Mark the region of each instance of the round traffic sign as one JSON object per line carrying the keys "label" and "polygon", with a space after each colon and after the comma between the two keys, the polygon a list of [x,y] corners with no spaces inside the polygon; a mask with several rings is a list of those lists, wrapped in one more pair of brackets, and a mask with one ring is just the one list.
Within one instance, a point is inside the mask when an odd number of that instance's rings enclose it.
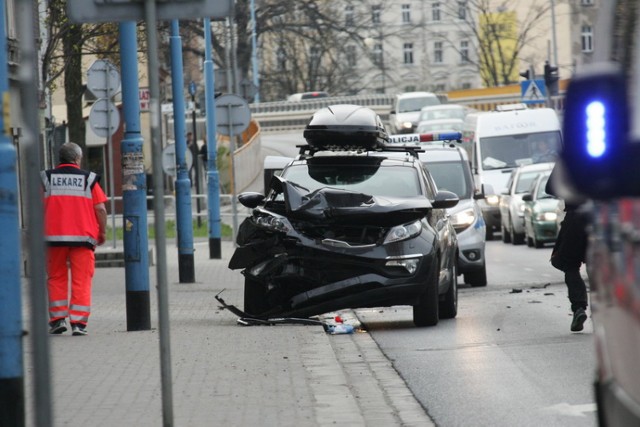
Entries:
{"label": "round traffic sign", "polygon": [[119,111],[112,101],[103,98],[96,101],[93,105],[90,111],[89,118],[90,127],[97,136],[102,137],[112,136],[116,131],[120,124],[120,116]]}
{"label": "round traffic sign", "polygon": [[216,113],[216,120],[217,132],[224,135],[238,135],[247,129],[251,118],[251,113],[248,102],[240,96],[229,94],[225,94],[215,99]]}
{"label": "round traffic sign", "polygon": [[87,88],[98,98],[110,98],[118,92],[120,87],[120,75],[116,67],[107,60],[100,59],[93,62],[87,72]]}
{"label": "round traffic sign", "polygon": [[[162,167],[165,173],[171,176],[177,176],[176,156],[175,152],[176,144],[172,143],[166,146],[163,150],[162,155]],[[193,162],[193,156],[190,150],[188,148],[185,152],[185,158],[187,169],[191,169]]]}

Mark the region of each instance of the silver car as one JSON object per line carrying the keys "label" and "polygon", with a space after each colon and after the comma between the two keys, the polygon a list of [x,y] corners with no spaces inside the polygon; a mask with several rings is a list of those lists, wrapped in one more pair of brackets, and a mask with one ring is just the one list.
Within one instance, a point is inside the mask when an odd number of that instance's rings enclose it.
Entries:
{"label": "silver car", "polygon": [[423,146],[425,152],[419,154],[420,159],[435,180],[439,190],[448,190],[458,195],[459,201],[457,205],[447,210],[458,237],[459,256],[458,261],[458,273],[464,275],[464,282],[472,286],[486,286],[487,282],[485,255],[485,224],[477,199],[484,198],[482,194],[475,192],[468,156],[465,150],[459,147],[439,146]]}
{"label": "silver car", "polygon": [[546,171],[550,171],[554,166],[553,162],[524,165],[513,170],[507,184],[507,188],[500,196],[499,206],[500,210],[502,239],[503,243],[523,244],[525,240],[524,203],[522,196],[528,192],[532,183],[539,173]]}

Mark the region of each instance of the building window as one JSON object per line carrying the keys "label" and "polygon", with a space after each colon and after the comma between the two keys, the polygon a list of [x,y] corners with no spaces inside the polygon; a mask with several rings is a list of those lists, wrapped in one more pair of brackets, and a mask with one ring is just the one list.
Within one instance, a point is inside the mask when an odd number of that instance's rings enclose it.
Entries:
{"label": "building window", "polygon": [[445,90],[445,84],[436,84],[434,87],[434,91],[437,92],[444,92]]}
{"label": "building window", "polygon": [[378,66],[382,65],[383,61],[383,45],[380,43],[376,43],[373,47],[371,61],[372,59],[373,64]]}
{"label": "building window", "polygon": [[466,63],[470,62],[469,59],[469,42],[465,40],[464,40],[460,42],[460,59],[461,63]]}
{"label": "building window", "polygon": [[402,4],[401,8],[402,10],[402,23],[403,23],[407,24],[411,22],[411,5],[409,4]]}
{"label": "building window", "polygon": [[581,0],[581,4],[584,5],[585,5],[589,6],[594,4],[594,0]]}
{"label": "building window", "polygon": [[345,25],[348,26],[353,26],[354,24],[354,6],[349,5],[345,7]]}
{"label": "building window", "polygon": [[582,52],[593,52],[593,28],[589,25],[583,25],[582,27],[581,34]]}
{"label": "building window", "polygon": [[381,12],[381,5],[373,5],[372,8],[372,23],[377,24],[381,22],[380,18]]}
{"label": "building window", "polygon": [[403,52],[404,64],[412,64],[414,63],[413,50],[413,43],[404,43],[403,48]]}
{"label": "building window", "polygon": [[432,4],[432,20],[435,21],[440,21],[441,19],[441,8],[440,10],[441,4],[438,2]]}
{"label": "building window", "polygon": [[434,63],[439,64],[443,63],[443,42],[435,42],[434,45]]}
{"label": "building window", "polygon": [[471,83],[465,82],[464,84],[463,82],[461,88],[464,89],[471,89]]}
{"label": "building window", "polygon": [[286,52],[281,48],[277,50],[276,55],[277,71],[282,71],[286,70]]}
{"label": "building window", "polygon": [[347,65],[352,68],[356,67],[357,65],[357,58],[356,47],[352,45],[346,47],[346,57]]}
{"label": "building window", "polygon": [[414,85],[409,85],[404,87],[404,92],[415,92],[417,89],[418,88]]}
{"label": "building window", "polygon": [[458,4],[458,19],[462,20],[466,20],[467,6],[466,2],[464,1],[459,1]]}

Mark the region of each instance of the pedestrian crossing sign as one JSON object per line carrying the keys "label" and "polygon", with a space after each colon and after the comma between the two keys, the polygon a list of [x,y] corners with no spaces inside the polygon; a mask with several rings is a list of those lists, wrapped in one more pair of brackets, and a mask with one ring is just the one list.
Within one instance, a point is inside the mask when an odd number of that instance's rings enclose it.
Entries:
{"label": "pedestrian crossing sign", "polygon": [[546,103],[546,89],[545,85],[544,80],[540,79],[538,80],[528,80],[521,82],[521,92],[522,102],[527,104],[542,103]]}

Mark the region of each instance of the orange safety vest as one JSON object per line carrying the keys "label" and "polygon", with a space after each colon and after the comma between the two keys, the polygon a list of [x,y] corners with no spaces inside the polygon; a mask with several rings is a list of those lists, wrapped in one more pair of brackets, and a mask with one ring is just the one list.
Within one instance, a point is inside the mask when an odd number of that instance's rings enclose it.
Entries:
{"label": "orange safety vest", "polygon": [[57,168],[40,172],[44,188],[45,230],[45,241],[52,246],[81,246],[93,248],[98,244],[99,227],[94,208],[95,204],[104,203],[107,199],[99,185],[100,178],[97,174],[80,169],[77,165],[69,164],[61,164]]}

